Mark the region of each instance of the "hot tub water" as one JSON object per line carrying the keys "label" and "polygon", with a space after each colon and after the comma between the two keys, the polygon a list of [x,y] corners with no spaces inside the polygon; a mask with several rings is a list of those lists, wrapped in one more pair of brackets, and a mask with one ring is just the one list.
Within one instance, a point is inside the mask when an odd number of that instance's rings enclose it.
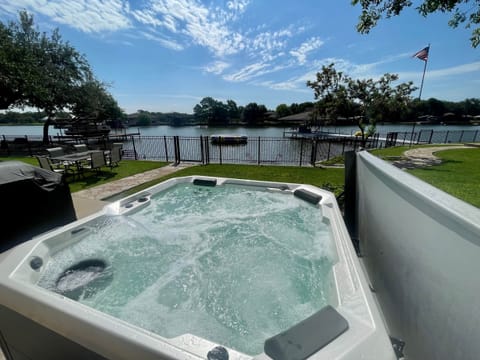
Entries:
{"label": "hot tub water", "polygon": [[[152,196],[151,203],[136,212],[122,216],[107,216],[98,227],[88,229],[83,239],[59,251],[48,262],[37,285],[59,292],[58,281],[65,270],[86,259],[104,259],[107,273],[112,276],[109,282],[92,282],[78,298],[79,302],[168,338],[191,333],[251,355],[262,353],[265,339],[286,329],[317,311],[328,303],[334,303],[332,268],[335,259],[329,224],[323,220],[320,209],[302,200],[278,191],[261,191],[257,188],[231,185],[211,187],[180,184]],[[65,281],[61,285],[69,288]]]}

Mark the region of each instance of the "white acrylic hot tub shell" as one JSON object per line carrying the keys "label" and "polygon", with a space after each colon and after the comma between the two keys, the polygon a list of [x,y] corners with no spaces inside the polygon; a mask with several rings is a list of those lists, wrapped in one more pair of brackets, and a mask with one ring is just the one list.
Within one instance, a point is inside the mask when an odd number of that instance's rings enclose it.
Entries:
{"label": "white acrylic hot tub shell", "polygon": [[[124,205],[129,202],[135,205],[127,211],[146,204],[136,201],[147,193],[154,193],[183,182],[192,182],[194,178],[211,179],[204,177],[193,176],[171,179],[137,194],[108,205],[100,212],[35,238],[12,249],[6,254],[2,254],[0,259],[0,305],[21,315],[106,358],[119,359],[205,359],[209,350],[219,345],[193,335],[186,334],[173,339],[167,339],[98,311],[35,285],[40,273],[32,269],[28,263],[36,255],[47,261],[53,247],[66,246],[76,235],[71,234],[72,230],[85,226],[101,217],[125,211]],[[337,292],[337,304],[333,304],[338,312],[348,321],[349,329],[309,358],[314,359],[396,359],[393,352],[383,321],[357,258],[333,194],[309,185],[216,178],[217,184],[230,183],[276,188],[287,185],[289,191],[304,189],[323,197],[319,205],[325,218],[330,221],[339,261],[334,265],[334,275]],[[250,356],[228,349],[231,359],[253,359]],[[270,359],[265,353],[254,358],[261,359]],[[58,237],[66,238],[59,243]],[[53,342],[49,347],[56,347]]]}

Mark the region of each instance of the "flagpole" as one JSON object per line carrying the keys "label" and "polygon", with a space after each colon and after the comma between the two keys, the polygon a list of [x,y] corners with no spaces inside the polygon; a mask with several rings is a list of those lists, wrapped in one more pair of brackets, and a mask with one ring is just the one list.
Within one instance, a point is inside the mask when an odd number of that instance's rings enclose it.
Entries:
{"label": "flagpole", "polygon": [[[421,100],[421,98],[423,87],[425,74],[428,60],[428,56],[424,62],[424,68],[421,83],[419,95],[419,98],[417,99]],[[428,49],[430,49],[430,43],[428,46]]]}

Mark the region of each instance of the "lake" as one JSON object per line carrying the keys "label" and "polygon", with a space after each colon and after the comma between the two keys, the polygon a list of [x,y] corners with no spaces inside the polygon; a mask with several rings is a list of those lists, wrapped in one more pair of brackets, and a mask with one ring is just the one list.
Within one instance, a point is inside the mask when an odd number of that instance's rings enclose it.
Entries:
{"label": "lake", "polygon": [[[220,134],[226,134],[245,135],[251,137],[282,137],[284,132],[290,130],[290,128],[274,127],[215,127],[195,126],[175,127],[164,125],[159,126],[141,127],[134,127],[126,129],[127,133],[138,132],[143,136],[194,136]],[[32,135],[39,136],[43,134],[43,126],[0,126],[0,135],[17,136]],[[446,126],[440,125],[415,125],[415,132],[423,130],[447,131],[462,130],[480,130],[480,126],[450,125]],[[394,131],[399,132],[410,132],[414,129],[412,125],[377,125],[377,132],[383,134]],[[324,126],[321,130],[330,132],[352,134],[356,132],[359,128],[355,126]],[[59,134],[59,129],[54,129],[52,125],[49,130],[49,135],[54,136]]]}

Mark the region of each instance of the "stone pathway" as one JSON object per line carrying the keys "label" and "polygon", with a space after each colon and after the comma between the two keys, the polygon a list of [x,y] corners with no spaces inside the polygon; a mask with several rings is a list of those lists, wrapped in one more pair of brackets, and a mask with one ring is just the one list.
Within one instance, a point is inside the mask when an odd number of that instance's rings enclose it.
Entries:
{"label": "stone pathway", "polygon": [[399,159],[392,162],[396,167],[403,169],[413,169],[421,167],[424,167],[441,164],[441,159],[435,156],[434,153],[439,151],[446,150],[466,148],[471,148],[474,146],[464,145],[453,145],[451,146],[443,146],[421,147],[408,150],[404,152],[403,156]]}

